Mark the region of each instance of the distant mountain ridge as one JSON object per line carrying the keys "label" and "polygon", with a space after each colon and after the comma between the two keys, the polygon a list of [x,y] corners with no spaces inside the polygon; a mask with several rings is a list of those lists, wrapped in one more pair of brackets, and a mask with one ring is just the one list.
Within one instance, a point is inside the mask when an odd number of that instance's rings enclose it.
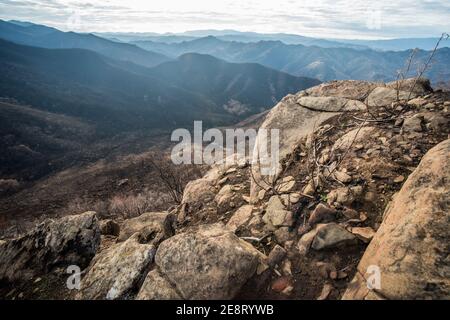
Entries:
{"label": "distant mountain ridge", "polygon": [[[168,43],[178,43],[184,41],[189,41],[209,36],[213,36],[221,40],[228,41],[248,42],[269,41],[281,41],[286,44],[301,44],[307,46],[317,46],[325,48],[334,48],[343,47],[357,49],[371,49],[385,51],[400,51],[417,48],[424,50],[432,50],[439,37],[415,38],[382,39],[376,40],[347,39],[325,38],[319,38],[299,35],[295,34],[277,33],[272,33],[242,32],[234,30],[196,30],[180,33],[165,33],[161,34],[155,33],[96,33],[103,37],[120,39],[123,41],[152,41]],[[441,47],[450,47],[450,43],[443,43]]]}
{"label": "distant mountain ridge", "polygon": [[21,22],[7,22],[0,19],[0,38],[20,44],[53,49],[67,49],[74,48],[91,50],[114,59],[131,62],[145,66],[151,67],[169,60],[169,58],[158,53],[150,52],[132,44],[115,42],[97,36],[92,34],[81,34],[73,32],[63,32],[51,27]]}
{"label": "distant mountain ridge", "polygon": [[[324,48],[316,46],[288,45],[280,41],[263,41],[247,43],[232,41],[224,41],[213,36],[209,36],[189,41],[169,44],[149,41],[137,41],[133,43],[149,50],[154,51],[174,58],[185,53],[194,52],[211,55],[227,61],[240,63],[245,62],[254,62],[295,75],[317,78],[322,81],[354,79],[359,80],[382,81],[394,81],[398,70],[402,69],[411,54],[412,50],[402,51],[377,51],[369,49],[363,50],[357,50],[350,48]],[[447,67],[450,62],[450,48],[437,49],[431,69],[425,74],[434,82],[445,81],[450,81],[450,72]],[[422,63],[428,59],[430,51],[418,50],[415,57],[414,64],[408,76],[413,76],[417,70],[418,64]]]}

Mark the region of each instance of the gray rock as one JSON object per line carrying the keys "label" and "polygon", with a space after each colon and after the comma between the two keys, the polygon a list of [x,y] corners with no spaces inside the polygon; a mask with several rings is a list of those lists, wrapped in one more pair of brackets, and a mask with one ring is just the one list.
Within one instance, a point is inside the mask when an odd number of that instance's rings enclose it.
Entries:
{"label": "gray rock", "polygon": [[156,250],[155,246],[147,244],[140,244],[138,241],[139,236],[136,234],[124,242],[115,244],[112,246],[96,255],[81,282],[81,289],[75,298],[80,299],[85,299],[89,300],[96,299],[121,299],[126,298],[141,280],[150,266]]}
{"label": "gray rock", "polygon": [[271,251],[268,256],[267,260],[267,264],[272,267],[273,267],[278,264],[283,260],[287,253],[285,249],[279,245],[275,245],[275,246]]}
{"label": "gray rock", "polygon": [[94,256],[100,244],[100,232],[97,218],[95,212],[86,212],[79,215],[68,216],[55,220],[47,220],[36,226],[36,228],[27,234],[18,238],[6,241],[1,247],[0,254],[0,279],[12,281],[17,280],[27,280],[50,271],[55,267],[66,267],[70,265],[76,265],[82,268],[86,267]]}
{"label": "gray rock", "polygon": [[175,286],[184,299],[231,299],[236,295],[247,280],[254,275],[262,255],[248,243],[238,238],[221,224],[205,225],[198,229],[176,235],[161,243],[156,255],[155,261],[162,275]]}
{"label": "gray rock", "polygon": [[330,222],[335,220],[337,211],[333,208],[331,208],[321,203],[320,204],[319,203],[311,214],[308,220],[308,223],[312,226],[318,223]]}
{"label": "gray rock", "polygon": [[133,234],[138,233],[140,237],[140,242],[158,245],[162,241],[168,238],[174,234],[173,224],[175,223],[176,217],[172,214],[165,212],[148,212],[134,218],[126,220],[122,225],[119,237],[118,237],[117,241],[124,241],[131,237]]}
{"label": "gray rock", "polygon": [[330,223],[320,228],[317,233],[311,245],[312,248],[316,250],[321,250],[335,247],[341,245],[351,244],[355,243],[356,237],[351,233],[341,226],[334,223]]}

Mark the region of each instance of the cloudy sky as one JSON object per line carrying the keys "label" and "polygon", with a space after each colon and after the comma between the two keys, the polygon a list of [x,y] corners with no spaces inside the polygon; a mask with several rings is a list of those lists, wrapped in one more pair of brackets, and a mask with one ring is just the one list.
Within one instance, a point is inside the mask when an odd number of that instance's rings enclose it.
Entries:
{"label": "cloudy sky", "polygon": [[106,0],[101,1],[79,0],[0,0],[0,18],[6,20],[13,19],[45,24],[64,30],[87,32],[121,31],[126,32],[178,32],[202,29],[230,29],[271,33],[278,32],[299,34],[327,38],[378,38],[438,36],[443,32],[450,32],[450,0],[380,0],[376,1],[350,0],[177,0]]}

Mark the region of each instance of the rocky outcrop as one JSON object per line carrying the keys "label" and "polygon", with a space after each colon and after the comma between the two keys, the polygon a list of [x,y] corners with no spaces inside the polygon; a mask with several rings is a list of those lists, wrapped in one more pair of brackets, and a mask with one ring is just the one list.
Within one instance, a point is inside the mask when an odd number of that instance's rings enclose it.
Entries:
{"label": "rocky outcrop", "polygon": [[77,295],[77,299],[122,299],[126,298],[145,276],[154,257],[156,249],[153,245],[139,243],[139,234],[135,234],[124,242],[113,245],[95,256],[86,274],[82,279],[81,284],[81,289]]}
{"label": "rocky outcrop", "polygon": [[175,223],[176,217],[172,214],[165,212],[148,212],[134,218],[126,220],[122,225],[120,233],[117,241],[125,241],[134,234],[138,233],[141,240],[140,241],[145,243],[158,245],[162,241],[168,238],[174,234],[173,224]]}
{"label": "rocky outcrop", "polygon": [[[404,79],[397,85],[397,81],[388,84],[363,81],[335,81],[323,84],[300,92],[295,95],[288,95],[272,109],[261,126],[264,129],[279,129],[279,161],[288,155],[302,138],[311,133],[325,121],[343,112],[352,112],[363,111],[370,107],[390,106],[396,101],[411,99],[431,90],[427,80]],[[270,189],[279,174],[280,168],[279,163],[265,163],[264,159],[260,156],[261,146],[266,145],[271,146],[271,137],[263,133],[258,135],[253,153],[252,178],[250,199],[252,203],[257,203],[259,192],[263,189]],[[268,174],[260,172],[267,167],[272,168]],[[363,133],[370,133],[365,128]]]}
{"label": "rocky outcrop", "polygon": [[[418,167],[410,176],[385,212],[383,223],[377,232],[366,251],[358,267],[358,272],[344,295],[343,299],[450,299],[450,267],[448,263],[448,257],[450,238],[449,220],[450,216],[450,140],[446,140],[430,150],[424,157]],[[367,286],[367,281],[371,275],[368,271],[370,266],[377,266],[380,271],[380,287],[369,290]]]}
{"label": "rocky outcrop", "polygon": [[[161,243],[156,255],[155,261],[157,268],[157,273],[153,272],[148,275],[152,279],[146,279],[145,284],[138,295],[139,298],[149,297],[170,298],[180,296],[185,299],[231,299],[236,295],[249,278],[253,276],[260,261],[262,254],[246,242],[238,238],[220,223],[212,225],[205,225],[197,230],[179,234]],[[158,281],[151,281],[157,277]]]}
{"label": "rocky outcrop", "polygon": [[59,267],[66,268],[70,265],[76,265],[82,268],[86,267],[94,256],[100,243],[100,232],[97,218],[95,212],[87,212],[79,215],[68,216],[55,220],[47,220],[40,224],[33,230],[27,234],[16,239],[6,241],[1,245],[0,256],[0,279],[11,281],[20,280],[28,280],[35,276],[50,272],[54,268]]}

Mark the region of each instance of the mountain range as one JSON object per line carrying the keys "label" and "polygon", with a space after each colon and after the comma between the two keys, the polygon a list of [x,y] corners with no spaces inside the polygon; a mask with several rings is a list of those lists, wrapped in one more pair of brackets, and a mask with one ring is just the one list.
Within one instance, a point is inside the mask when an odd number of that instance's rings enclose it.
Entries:
{"label": "mountain range", "polygon": [[114,42],[92,34],[83,34],[72,32],[63,32],[54,28],[36,24],[13,21],[14,22],[7,22],[0,19],[0,38],[20,44],[32,46],[57,49],[55,48],[74,48],[91,50],[111,58],[125,61],[129,61],[149,67],[151,67],[169,60],[168,58],[160,54],[147,51],[133,44]]}
{"label": "mountain range", "polygon": [[[390,81],[395,79],[398,70],[401,70],[412,53],[412,49],[404,51],[378,51],[369,49],[361,50],[349,48],[329,48],[316,46],[290,45],[286,44],[281,41],[270,41],[248,42],[224,41],[212,36],[177,43],[165,43],[149,41],[138,41],[132,42],[145,49],[160,53],[170,57],[175,57],[188,52],[195,52],[212,55],[231,62],[254,62],[295,75],[299,75],[316,78],[322,81],[328,81],[338,79],[350,79],[380,81]],[[450,62],[450,48],[441,48],[436,51],[433,64],[426,74],[433,82],[450,81],[450,72],[446,67]],[[413,76],[417,72],[417,68],[428,59],[431,51],[417,50],[409,76]]]}
{"label": "mountain range", "polygon": [[[214,30],[192,31],[180,34],[128,33],[82,34],[71,32],[62,32],[56,29],[31,23],[0,21],[0,38],[22,44],[50,48],[78,48],[91,50],[116,60],[124,61],[148,67],[152,67],[167,61],[173,60],[186,53],[197,53],[211,55],[229,62],[240,63],[256,63],[297,76],[314,78],[324,81],[348,79],[379,81],[390,81],[395,79],[399,70],[404,69],[414,47],[429,49],[435,46],[437,38],[377,40],[326,40],[287,34],[262,34],[229,30],[218,31]],[[440,47],[436,52],[430,68],[425,75],[435,84],[450,82],[450,72],[447,67],[450,61],[450,49],[447,41],[442,41]],[[430,51],[417,49],[410,71],[407,76],[414,76],[430,55]]]}
{"label": "mountain range", "polygon": [[269,108],[285,95],[318,84],[317,80],[297,77],[255,64],[232,64],[210,56],[195,54],[187,54],[153,68],[112,59],[89,50],[79,49],[47,49],[20,45],[2,40],[0,44],[0,71],[3,75],[0,81],[0,88],[3,96],[15,99],[43,110],[74,116],[98,123],[103,129],[124,130],[140,128],[166,128],[191,123],[194,119],[208,121],[211,125],[228,124],[241,120],[246,116],[260,112]]}
{"label": "mountain range", "polygon": [[[432,50],[440,37],[418,38],[386,39],[372,40],[350,39],[329,39],[310,37],[295,34],[277,33],[270,33],[242,32],[234,30],[195,30],[181,33],[165,33],[161,34],[155,33],[96,33],[100,36],[125,42],[142,41],[151,41],[169,43],[177,43],[185,41],[189,41],[208,36],[213,36],[221,40],[228,41],[246,42],[271,41],[281,41],[286,44],[299,44],[307,46],[316,46],[328,48],[344,47],[358,49],[371,49],[383,51],[399,51],[417,48],[424,50]],[[450,43],[443,43],[441,47],[449,47]]]}

